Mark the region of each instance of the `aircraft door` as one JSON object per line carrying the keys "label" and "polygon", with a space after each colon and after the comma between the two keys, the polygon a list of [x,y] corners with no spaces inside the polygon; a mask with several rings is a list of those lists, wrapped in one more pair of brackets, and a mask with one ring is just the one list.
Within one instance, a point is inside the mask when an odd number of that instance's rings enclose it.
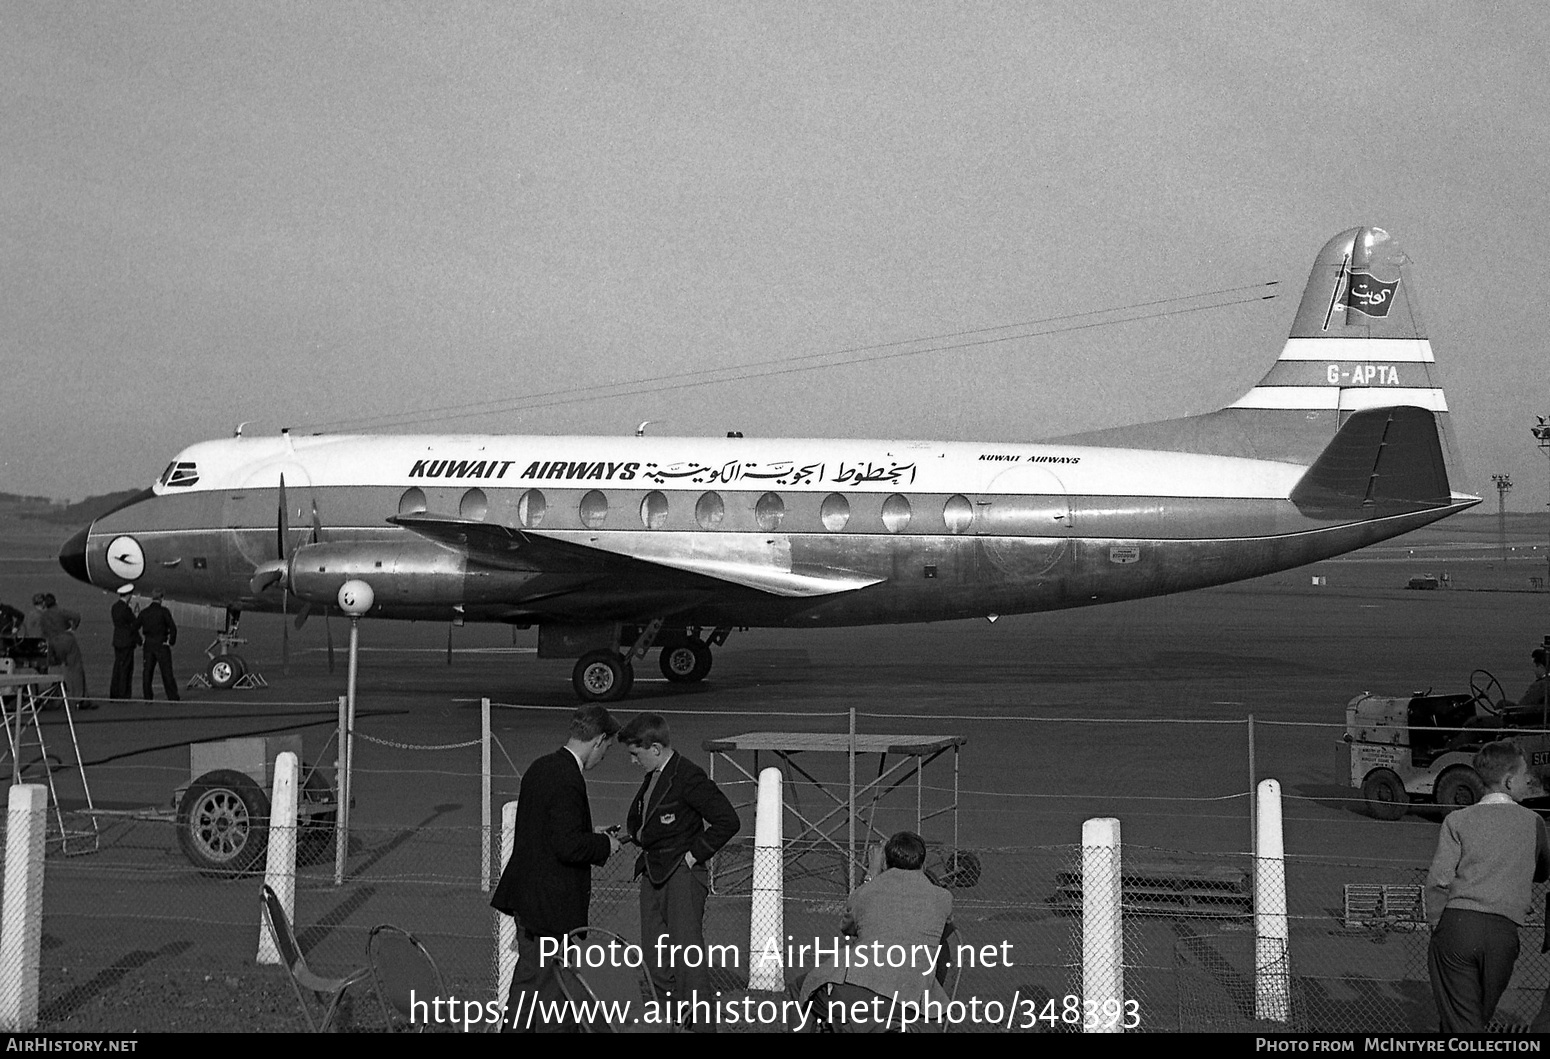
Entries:
{"label": "aircraft door", "polygon": [[226,556],[226,568],[229,573],[247,576],[260,564],[278,558],[278,487],[283,473],[287,502],[287,528],[286,557],[294,554],[295,549],[310,541],[312,522],[311,506],[313,497],[310,478],[304,468],[297,463],[277,460],[250,473],[239,490],[228,492],[223,503],[223,545]]}
{"label": "aircraft door", "polygon": [[1052,570],[1069,552],[1069,539],[1074,532],[1072,507],[1065,488],[1053,472],[1040,465],[1025,464],[1008,468],[993,479],[986,494],[977,504],[972,530],[980,537],[986,559],[1003,574],[1018,580],[1037,578]]}

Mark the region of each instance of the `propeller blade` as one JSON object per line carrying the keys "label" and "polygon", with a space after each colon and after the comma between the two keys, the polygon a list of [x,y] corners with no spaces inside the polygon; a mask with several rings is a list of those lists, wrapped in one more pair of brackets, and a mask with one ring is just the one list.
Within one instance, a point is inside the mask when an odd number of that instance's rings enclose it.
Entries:
{"label": "propeller blade", "polygon": [[448,626],[447,647],[446,661],[448,666],[452,666],[453,654],[453,624],[449,622]]}
{"label": "propeller blade", "polygon": [[331,631],[331,624],[328,618],[328,611],[326,609],[324,614],[327,648],[328,670],[331,675],[334,671],[335,667],[335,659],[334,644]]}
{"label": "propeller blade", "polygon": [[304,626],[312,611],[311,604],[304,602],[301,609],[298,613],[294,622],[294,626],[298,631]]}
{"label": "propeller blade", "polygon": [[286,579],[286,565],[281,561],[270,561],[259,565],[250,579],[249,588],[253,594],[261,593],[270,587]]}
{"label": "propeller blade", "polygon": [[312,523],[312,543],[319,543],[321,539],[322,529],[322,525],[315,498],[311,501]]}
{"label": "propeller blade", "polygon": [[284,561],[287,557],[288,519],[288,503],[283,472],[279,475],[278,496],[277,543],[277,559]]}
{"label": "propeller blade", "polygon": [[289,648],[289,637],[290,625],[288,619],[288,607],[290,595],[288,588],[284,591],[282,598],[282,666],[285,673],[289,675],[290,653]]}

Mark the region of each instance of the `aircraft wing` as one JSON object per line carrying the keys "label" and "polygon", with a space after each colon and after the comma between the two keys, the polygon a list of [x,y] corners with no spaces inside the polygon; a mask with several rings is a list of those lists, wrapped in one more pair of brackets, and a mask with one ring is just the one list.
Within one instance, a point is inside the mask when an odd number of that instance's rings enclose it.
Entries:
{"label": "aircraft wing", "polygon": [[396,516],[387,520],[444,545],[465,551],[476,562],[504,568],[560,573],[624,573],[641,563],[657,572],[676,571],[783,597],[814,597],[855,591],[881,582],[883,578],[834,567],[806,567],[790,562],[790,547],[755,535],[718,535],[715,550],[706,550],[703,534],[697,534],[692,545],[670,533],[548,533],[450,516],[421,514]]}

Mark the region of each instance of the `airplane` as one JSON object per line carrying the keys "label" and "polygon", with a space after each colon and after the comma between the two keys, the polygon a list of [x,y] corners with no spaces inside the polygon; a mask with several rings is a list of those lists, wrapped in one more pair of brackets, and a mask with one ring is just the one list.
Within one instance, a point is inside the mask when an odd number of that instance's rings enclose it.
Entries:
{"label": "airplane", "polygon": [[110,591],[163,589],[168,598],[225,609],[229,631],[244,612],[339,613],[337,593],[351,579],[373,586],[372,618],[536,625],[539,658],[576,658],[572,684],[582,702],[620,700],[631,688],[634,664],[655,648],[668,681],[699,682],[732,631],[756,627],[831,627],[976,618],[1085,606],[1197,589],[1295,568],[1402,534],[1479,504],[1481,497],[1454,490],[1458,451],[1405,255],[1383,229],[1359,226],[1336,235],[1318,253],[1284,347],[1264,378],[1231,405],[1205,414],[1036,442],[483,435],[244,436],[201,442],[178,453],[155,484],[71,536],[59,558],[72,577]]}

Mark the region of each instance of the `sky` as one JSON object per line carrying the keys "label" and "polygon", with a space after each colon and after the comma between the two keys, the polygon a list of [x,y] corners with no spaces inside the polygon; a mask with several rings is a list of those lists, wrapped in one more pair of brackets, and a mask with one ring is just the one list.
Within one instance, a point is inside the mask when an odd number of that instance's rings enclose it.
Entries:
{"label": "sky", "polygon": [[1231,402],[1264,375],[1282,346],[1315,253],[1336,232],[1363,223],[1387,228],[1408,253],[1464,457],[1465,486],[1495,505],[1491,474],[1512,475],[1508,511],[1544,510],[1550,467],[1528,430],[1550,408],[1543,267],[1550,236],[1550,6],[1542,3],[773,3],[90,3],[14,0],[0,14],[0,491],[71,499],[149,484],[182,446],[245,429],[628,435],[645,419],[652,434],[1020,441],[1204,412]]}

